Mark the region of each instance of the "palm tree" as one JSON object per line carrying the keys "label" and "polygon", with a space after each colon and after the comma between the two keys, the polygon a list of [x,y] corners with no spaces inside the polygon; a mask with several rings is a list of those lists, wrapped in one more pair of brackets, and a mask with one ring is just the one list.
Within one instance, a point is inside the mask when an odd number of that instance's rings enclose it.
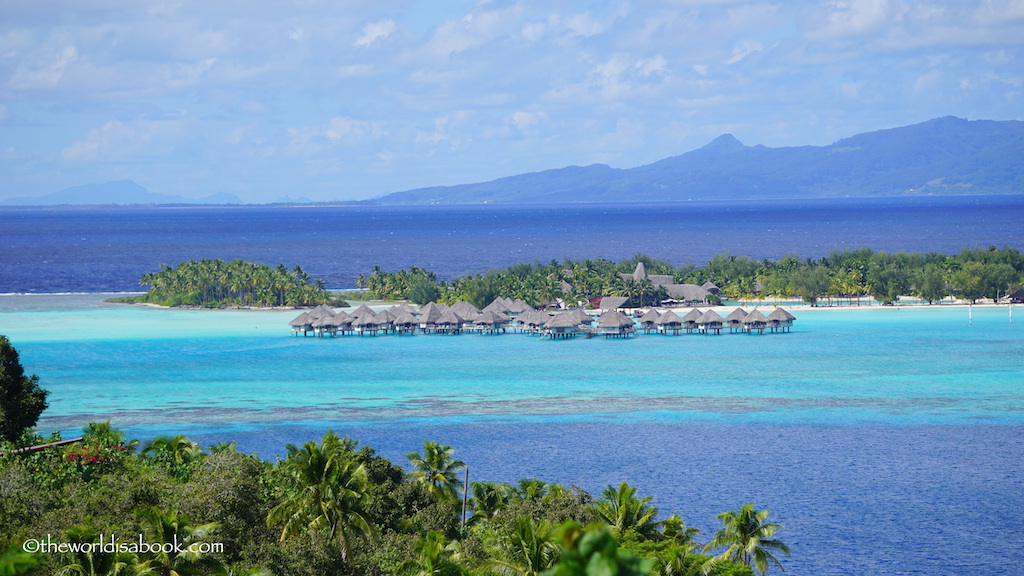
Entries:
{"label": "palm tree", "polygon": [[191,545],[205,542],[219,528],[215,522],[196,526],[192,525],[188,517],[173,511],[166,511],[156,508],[143,509],[139,514],[148,541],[156,549],[150,558],[139,563],[136,568],[138,576],[177,576],[195,573],[205,573],[222,574],[227,570],[220,560],[203,552],[201,547],[195,547]]}
{"label": "palm tree", "polygon": [[468,576],[469,570],[457,561],[454,547],[446,543],[443,535],[437,532],[429,531],[418,539],[414,547],[414,556],[400,564],[394,572],[399,576]]}
{"label": "palm tree", "polygon": [[458,500],[459,492],[463,487],[463,483],[457,477],[456,472],[466,467],[464,462],[453,459],[454,449],[449,445],[441,445],[432,441],[424,441],[423,456],[416,452],[406,454],[415,471],[408,474],[415,483],[425,484],[429,492],[439,498],[454,501]]}
{"label": "palm tree", "polygon": [[157,437],[145,444],[141,451],[141,455],[150,457],[154,461],[166,467],[171,474],[186,481],[194,466],[204,455],[199,444],[182,435],[177,435],[173,437],[163,436]]}
{"label": "palm tree", "polygon": [[[136,560],[132,554],[123,552],[102,552],[98,546],[87,547],[76,547],[74,552],[66,557],[66,563],[55,572],[55,576],[114,576],[131,574]],[[70,527],[66,536],[66,540],[73,545],[92,543],[99,539],[99,535],[91,524],[81,524]],[[0,569],[0,574],[5,573]]]}
{"label": "palm tree", "polygon": [[484,538],[483,546],[492,559],[484,565],[484,571],[499,576],[536,576],[554,565],[560,557],[560,549],[554,530],[549,522],[535,520],[526,516],[519,516],[509,532],[497,531],[488,533]]}
{"label": "palm tree", "polygon": [[468,501],[474,511],[469,522],[480,520],[491,520],[497,512],[507,507],[508,503],[508,486],[503,484],[497,484],[493,482],[472,482],[471,486],[473,495]]}
{"label": "palm tree", "polygon": [[693,540],[701,531],[694,527],[688,527],[680,516],[674,513],[672,516],[660,522],[662,538],[673,541],[675,544],[684,545],[695,544]]}
{"label": "palm tree", "polygon": [[757,510],[752,503],[744,506],[738,511],[722,512],[716,516],[723,523],[723,529],[719,530],[714,539],[705,546],[704,551],[724,546],[728,548],[716,557],[716,559],[727,559],[750,566],[763,575],[768,571],[769,561],[782,568],[781,563],[771,552],[782,552],[788,557],[791,553],[786,545],[772,536],[784,527],[776,523],[766,523],[770,510]]}
{"label": "palm tree", "polygon": [[657,507],[650,505],[651,495],[639,500],[636,495],[637,489],[630,486],[624,481],[617,489],[610,485],[602,492],[602,498],[597,501],[597,511],[600,516],[612,529],[614,533],[620,537],[631,530],[645,537],[651,537],[655,535],[658,524],[655,520],[657,513]]}
{"label": "palm tree", "polygon": [[287,459],[278,465],[284,477],[286,495],[282,501],[268,513],[267,526],[283,523],[280,539],[284,540],[304,529],[310,532],[326,530],[330,540],[337,539],[343,558],[349,557],[353,536],[373,538],[376,532],[367,518],[368,489],[369,483],[366,469],[353,451],[355,442],[348,438],[341,439],[329,430],[320,443],[308,442],[300,448],[290,444],[286,448],[288,452]]}

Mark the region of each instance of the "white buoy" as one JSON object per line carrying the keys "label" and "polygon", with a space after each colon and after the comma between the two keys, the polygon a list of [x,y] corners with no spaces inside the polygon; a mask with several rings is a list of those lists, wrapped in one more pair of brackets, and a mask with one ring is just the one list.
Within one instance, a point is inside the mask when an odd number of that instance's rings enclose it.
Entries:
{"label": "white buoy", "polygon": [[973,325],[973,309],[972,305],[969,305],[969,325]]}

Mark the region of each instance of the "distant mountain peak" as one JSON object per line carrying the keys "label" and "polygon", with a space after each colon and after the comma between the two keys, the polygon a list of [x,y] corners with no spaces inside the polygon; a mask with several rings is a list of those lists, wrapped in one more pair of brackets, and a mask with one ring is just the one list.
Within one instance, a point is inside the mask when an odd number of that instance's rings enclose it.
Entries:
{"label": "distant mountain peak", "polygon": [[489,182],[418,190],[388,195],[373,202],[384,204],[450,204],[580,202],[668,202],[698,200],[731,200],[939,194],[1023,194],[1024,186],[1024,121],[969,120],[947,116],[912,125],[859,134],[826,146],[798,146],[775,148],[745,145],[730,134],[723,134],[700,148],[647,165],[625,169],[614,169],[603,166],[570,167],[503,178]]}
{"label": "distant mountain peak", "polygon": [[736,138],[730,133],[725,133],[711,141],[710,143],[701,148],[701,150],[721,152],[731,152],[741,150],[747,147],[743,143]]}

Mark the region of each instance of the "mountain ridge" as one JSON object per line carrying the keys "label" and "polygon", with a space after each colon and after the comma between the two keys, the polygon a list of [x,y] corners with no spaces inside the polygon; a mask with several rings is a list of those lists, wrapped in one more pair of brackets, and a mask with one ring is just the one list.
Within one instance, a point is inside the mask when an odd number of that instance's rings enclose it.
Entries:
{"label": "mountain ridge", "polygon": [[196,204],[205,205],[242,204],[241,200],[235,195],[221,192],[197,199],[188,199],[180,196],[154,193],[131,180],[118,180],[101,183],[70,187],[48,194],[36,197],[18,197],[0,200],[0,205],[9,206],[63,206],[122,205],[187,205]]}
{"label": "mountain ridge", "polygon": [[802,146],[771,148],[759,145],[747,146],[730,134],[723,134],[701,148],[634,168],[618,169],[599,164],[560,168],[506,177],[482,183],[422,188],[386,195],[366,202],[377,204],[452,204],[572,202],[671,202],[697,200],[735,200],[939,194],[993,194],[1024,193],[1024,121],[966,120],[948,115],[917,124],[857,134],[824,146]]}

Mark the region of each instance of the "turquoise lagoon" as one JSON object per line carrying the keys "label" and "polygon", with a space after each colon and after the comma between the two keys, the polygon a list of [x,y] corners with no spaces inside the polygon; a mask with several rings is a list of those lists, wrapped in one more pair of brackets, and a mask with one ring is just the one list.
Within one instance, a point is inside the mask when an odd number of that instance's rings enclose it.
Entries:
{"label": "turquoise lagoon", "polygon": [[664,515],[676,511],[711,538],[715,513],[752,502],[771,509],[794,556],[785,560],[786,574],[1024,574],[1024,310],[1012,320],[1007,307],[975,307],[971,313],[961,307],[801,310],[792,334],[643,336],[628,340],[582,339],[558,342],[524,335],[302,338],[291,336],[287,324],[295,311],[189,311],[105,304],[103,294],[0,296],[0,328],[21,352],[23,364],[53,393],[39,428],[74,434],[88,421],[109,419],[136,437],[185,433],[205,444],[230,439],[270,460],[283,453],[284,443],[317,439],[328,428],[353,437],[399,463],[426,438],[452,444],[475,480],[513,481],[524,476],[578,485],[594,494],[625,479],[651,496]]}
{"label": "turquoise lagoon", "polygon": [[583,339],[556,342],[522,334],[437,336],[433,335],[321,338],[292,336],[287,325],[295,311],[195,311],[106,304],[98,295],[0,296],[0,332],[12,338],[29,370],[39,374],[53,395],[41,427],[71,430],[90,420],[112,418],[121,426],[155,431],[191,428],[209,431],[222,426],[255,426],[300,420],[324,422],[390,422],[410,420],[636,419],[787,424],[1024,424],[1024,343],[1020,330],[1024,312],[1012,323],[1012,311],[1003,307],[874,307],[801,311],[792,334],[644,335],[629,340]]}

